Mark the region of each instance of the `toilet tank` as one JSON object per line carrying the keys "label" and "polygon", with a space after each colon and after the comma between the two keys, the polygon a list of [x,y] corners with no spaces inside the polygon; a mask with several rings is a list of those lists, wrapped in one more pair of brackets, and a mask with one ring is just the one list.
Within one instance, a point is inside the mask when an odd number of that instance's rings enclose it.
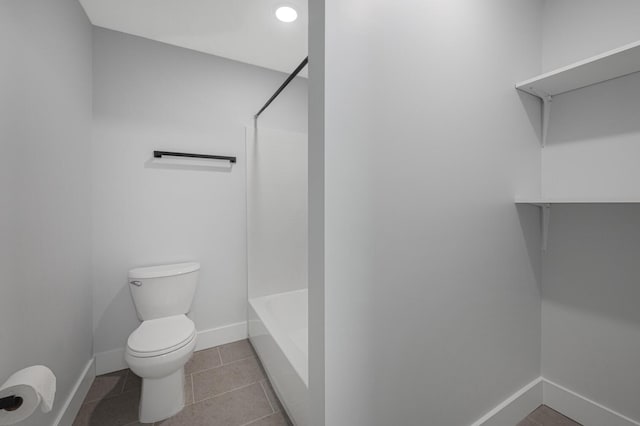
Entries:
{"label": "toilet tank", "polygon": [[129,286],[138,317],[143,321],[181,314],[187,314],[190,310],[197,286],[200,264],[195,262],[136,268],[129,271]]}

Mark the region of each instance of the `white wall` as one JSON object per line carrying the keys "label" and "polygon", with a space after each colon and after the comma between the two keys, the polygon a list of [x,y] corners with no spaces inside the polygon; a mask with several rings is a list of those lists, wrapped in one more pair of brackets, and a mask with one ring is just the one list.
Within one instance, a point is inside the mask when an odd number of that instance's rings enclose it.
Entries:
{"label": "white wall", "polygon": [[[324,158],[310,157],[311,178],[319,178],[318,167],[324,160],[325,282],[315,268],[323,258],[317,251],[317,222],[312,221],[311,296],[324,299],[326,425],[420,425],[457,426],[469,424],[540,374],[540,291],[538,286],[539,244],[538,215],[534,209],[516,210],[513,201],[516,191],[539,191],[540,155],[537,120],[530,122],[526,110],[539,110],[536,102],[515,92],[513,83],[540,71],[542,1],[460,0],[442,2],[326,0],[324,108],[313,116],[310,152],[318,152],[324,131]],[[322,208],[322,186],[313,181],[310,195],[312,208]],[[311,342],[321,347],[318,327],[311,327]],[[312,94],[323,88],[311,73]],[[320,361],[312,364],[311,378],[318,376]],[[311,54],[322,54],[322,48],[316,45]],[[324,128],[317,127],[324,113]]]}
{"label": "white wall", "polygon": [[[94,42],[93,236],[94,323],[96,352],[123,349],[128,336],[138,325],[126,278],[128,269],[136,266],[190,260],[201,261],[202,267],[193,313],[198,330],[205,330],[245,321],[247,292],[246,250],[245,126],[252,125],[252,117],[285,78],[284,74],[103,29],[94,29]],[[261,123],[269,127],[306,133],[306,81],[294,81],[261,117]],[[154,149],[217,154],[236,155],[239,161],[228,171],[206,171],[154,167],[150,160]]]}
{"label": "white wall", "polygon": [[545,197],[556,199],[608,200],[628,201],[640,199],[640,187],[637,183],[640,176],[637,159],[640,155],[640,123],[637,118],[640,110],[640,74],[636,73],[618,79],[595,85],[554,97],[551,106],[551,114],[547,144],[542,151],[542,192]]}
{"label": "white wall", "polygon": [[[543,151],[542,158],[543,195],[554,198],[572,197],[586,199],[627,200],[640,198],[640,188],[636,183],[638,176],[636,157],[640,154],[640,147],[637,143],[640,125],[637,119],[637,112],[640,107],[640,73],[554,97],[552,104],[547,145]],[[544,23],[543,62],[545,70],[571,63],[635,41],[640,40],[640,29],[637,18],[640,14],[640,3],[629,0],[602,1],[561,0],[545,2]]]}
{"label": "white wall", "polygon": [[325,73],[325,47],[326,43],[325,24],[325,0],[309,2],[309,85],[308,174],[308,237],[309,241],[308,252],[308,285],[309,357],[308,361],[309,373],[309,391],[308,395],[309,407],[308,416],[311,426],[325,426],[325,297],[324,274],[325,270],[324,253],[325,235],[324,231],[325,171],[324,155],[325,145]]}
{"label": "white wall", "polygon": [[605,205],[553,206],[547,250],[543,259],[543,322],[542,369],[544,377],[628,417],[640,422],[640,407],[638,403],[640,392],[640,314],[638,307],[640,288],[638,284],[640,247],[640,207],[616,204]]}
{"label": "white wall", "polygon": [[46,415],[38,412],[23,424],[27,426],[52,425],[60,413],[74,386],[92,357],[90,261],[90,195],[91,101],[91,25],[76,0],[3,0],[0,4],[0,147],[0,310],[0,383],[19,369],[35,364],[46,364],[58,377],[54,410]]}
{"label": "white wall", "polygon": [[[637,207],[618,205],[577,205],[552,207],[548,248],[543,259],[543,336],[542,370],[545,377],[640,422],[638,399],[640,393],[640,321],[636,302],[640,300],[637,265],[640,244],[637,233],[640,228],[640,215]],[[640,108],[640,75],[636,74],[555,97],[553,101],[548,146],[543,149],[543,192],[546,196],[609,200],[638,200],[640,196],[638,163],[640,127],[637,119]],[[640,28],[637,24],[640,4],[634,1],[606,1],[553,0],[546,2],[544,16],[545,40],[543,54],[545,68],[566,64],[640,39]]]}
{"label": "white wall", "polygon": [[250,298],[297,290],[307,288],[308,274],[308,221],[307,134],[269,129],[259,126],[247,139],[247,199],[248,289]]}
{"label": "white wall", "polygon": [[640,14],[640,3],[635,0],[545,0],[543,28],[543,71],[548,71],[604,52],[632,42],[640,40],[640,27],[637,22]]}

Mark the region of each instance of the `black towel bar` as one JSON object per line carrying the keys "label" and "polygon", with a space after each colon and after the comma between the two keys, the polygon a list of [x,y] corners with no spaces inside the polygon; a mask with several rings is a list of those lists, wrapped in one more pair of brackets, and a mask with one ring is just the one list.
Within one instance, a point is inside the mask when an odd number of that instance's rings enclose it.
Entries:
{"label": "black towel bar", "polygon": [[161,158],[164,156],[180,157],[197,158],[209,159],[224,160],[228,161],[232,163],[236,163],[236,156],[226,156],[210,155],[200,154],[184,153],[176,152],[158,151],[154,151],[154,158]]}

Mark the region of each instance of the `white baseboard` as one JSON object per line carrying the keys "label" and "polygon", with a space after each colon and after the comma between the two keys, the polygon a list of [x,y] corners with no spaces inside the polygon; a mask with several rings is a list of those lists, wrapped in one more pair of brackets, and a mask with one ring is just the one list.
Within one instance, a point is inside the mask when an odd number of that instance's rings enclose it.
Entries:
{"label": "white baseboard", "polygon": [[[242,340],[247,338],[247,322],[241,322],[210,329],[198,331],[197,338],[196,351],[206,349],[224,344]],[[112,350],[95,354],[96,366],[96,375],[104,374],[128,368],[124,357],[125,349],[123,348]]]}
{"label": "white baseboard", "polygon": [[513,426],[517,424],[540,405],[542,404],[543,396],[543,379],[539,377],[522,388],[508,398],[471,425],[472,426]]}
{"label": "white baseboard", "polygon": [[640,426],[640,421],[634,420],[547,379],[539,377],[515,393],[470,426],[514,426],[540,405],[544,404],[585,426]]}
{"label": "white baseboard", "polygon": [[553,409],[569,417],[585,426],[640,426],[640,422],[627,417],[581,395],[546,379],[543,379],[543,403]]}
{"label": "white baseboard", "polygon": [[56,419],[53,424],[53,426],[70,426],[75,419],[96,375],[95,370],[95,363],[93,357],[87,364],[75,384],[63,405]]}
{"label": "white baseboard", "polygon": [[124,358],[125,352],[125,348],[120,348],[113,350],[97,353],[95,355],[96,375],[100,375],[129,368]]}
{"label": "white baseboard", "polygon": [[196,351],[202,350],[229,343],[230,343],[248,338],[247,321],[231,324],[224,326],[206,330],[199,331],[197,338]]}

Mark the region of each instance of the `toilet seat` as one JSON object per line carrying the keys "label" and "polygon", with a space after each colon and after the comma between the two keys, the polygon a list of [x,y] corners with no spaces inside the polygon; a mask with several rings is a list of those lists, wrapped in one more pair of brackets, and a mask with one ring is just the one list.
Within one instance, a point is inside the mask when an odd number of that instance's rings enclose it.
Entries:
{"label": "toilet seat", "polygon": [[173,316],[144,321],[129,337],[127,344],[127,351],[132,356],[142,358],[156,357],[173,352],[189,344],[195,338],[196,332],[195,325],[192,320],[184,315]]}

